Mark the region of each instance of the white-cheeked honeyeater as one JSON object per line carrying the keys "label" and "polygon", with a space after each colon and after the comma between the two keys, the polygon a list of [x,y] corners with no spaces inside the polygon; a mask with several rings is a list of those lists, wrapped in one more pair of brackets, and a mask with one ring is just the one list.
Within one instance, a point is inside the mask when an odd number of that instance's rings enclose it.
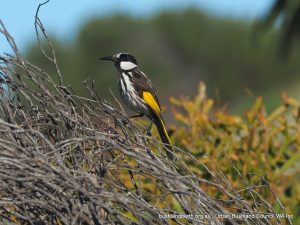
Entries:
{"label": "white-cheeked honeyeater", "polygon": [[139,114],[132,117],[147,116],[156,126],[162,141],[165,146],[168,150],[167,155],[170,159],[174,158],[173,154],[173,150],[169,136],[166,129],[164,120],[162,116],[161,109],[157,94],[150,79],[141,71],[139,67],[136,59],[131,54],[125,53],[120,53],[112,56],[100,58],[100,60],[105,60],[112,61],[116,67],[118,71],[117,82],[121,97],[125,104],[132,110]]}

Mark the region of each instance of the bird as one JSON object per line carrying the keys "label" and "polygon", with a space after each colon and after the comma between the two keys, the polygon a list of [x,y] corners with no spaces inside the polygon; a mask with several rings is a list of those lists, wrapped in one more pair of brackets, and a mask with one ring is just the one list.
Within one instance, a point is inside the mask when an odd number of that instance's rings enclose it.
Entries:
{"label": "bird", "polygon": [[128,53],[119,53],[112,56],[108,56],[99,58],[99,60],[105,60],[113,62],[117,70],[117,83],[119,91],[121,98],[127,107],[133,111],[139,114],[129,117],[132,118],[146,116],[151,122],[149,129],[151,129],[152,123],[153,122],[157,129],[160,136],[162,142],[167,149],[167,155],[169,159],[174,159],[173,148],[170,138],[166,129],[166,126],[162,115],[161,108],[158,97],[157,93],[151,81],[146,74],[142,72],[135,57]]}

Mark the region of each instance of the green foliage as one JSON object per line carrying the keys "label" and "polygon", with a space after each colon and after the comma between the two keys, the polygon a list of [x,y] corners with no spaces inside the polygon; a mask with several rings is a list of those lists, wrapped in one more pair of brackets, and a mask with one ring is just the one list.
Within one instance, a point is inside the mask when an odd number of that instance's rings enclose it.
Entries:
{"label": "green foliage", "polygon": [[[295,46],[294,54],[283,62],[278,59],[277,55],[278,33],[274,31],[254,36],[251,23],[210,17],[198,11],[192,10],[181,12],[173,12],[163,13],[152,18],[140,20],[120,15],[107,18],[91,20],[82,26],[74,40],[69,43],[65,41],[56,40],[55,46],[62,71],[65,75],[65,81],[70,84],[79,94],[83,94],[80,82],[90,77],[96,81],[97,89],[102,95],[109,96],[108,87],[115,89],[115,69],[108,63],[96,61],[99,57],[113,54],[117,52],[130,52],[136,56],[144,72],[150,75],[162,99],[162,103],[167,103],[167,96],[173,95],[177,96],[181,94],[192,95],[199,80],[204,80],[210,88],[210,95],[216,95],[222,102],[239,103],[245,108],[245,96],[241,95],[245,88],[249,88],[256,95],[268,94],[267,101],[267,106],[273,106],[278,104],[280,98],[274,98],[273,89],[277,87],[276,91],[282,91],[297,81],[300,66],[298,62],[299,56],[299,46]],[[55,71],[40,54],[36,47],[32,46],[28,51],[29,60],[51,71]]]}
{"label": "green foliage", "polygon": [[[245,112],[244,116],[240,116],[229,114],[223,109],[213,109],[214,100],[206,97],[206,93],[204,84],[200,82],[198,95],[193,99],[178,99],[172,98],[171,101],[175,107],[173,111],[176,120],[180,122],[179,126],[174,128],[176,131],[173,136],[175,145],[185,149],[185,151],[192,154],[200,161],[205,164],[209,164],[212,159],[217,162],[219,168],[229,180],[235,189],[240,190],[245,184],[241,181],[241,177],[237,170],[243,174],[249,187],[256,187],[255,190],[271,203],[278,213],[280,208],[274,196],[270,192],[266,192],[259,188],[264,185],[270,186],[286,208],[287,213],[294,215],[293,223],[298,224],[300,220],[299,215],[300,187],[299,183],[300,161],[300,103],[286,94],[283,94],[283,104],[270,113],[266,112],[262,97],[257,98],[251,108]],[[192,161],[189,164],[190,169],[201,177],[210,179],[210,175],[206,170],[202,170],[194,165]],[[215,191],[203,184],[203,188],[209,193],[215,195]],[[179,157],[187,158],[185,153]],[[227,162],[232,162],[235,168]]]}
{"label": "green foliage", "polygon": [[299,25],[300,19],[300,0],[274,0],[274,3],[270,11],[265,18],[261,23],[262,27],[274,26],[278,26],[281,31],[281,53],[286,55],[287,52],[291,49],[293,40],[297,38],[299,42],[299,33],[300,29]]}

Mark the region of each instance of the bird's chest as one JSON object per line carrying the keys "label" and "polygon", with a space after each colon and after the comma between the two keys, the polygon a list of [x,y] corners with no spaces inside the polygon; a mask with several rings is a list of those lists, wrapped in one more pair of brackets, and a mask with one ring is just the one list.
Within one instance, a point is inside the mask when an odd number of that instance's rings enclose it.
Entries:
{"label": "bird's chest", "polygon": [[134,104],[135,100],[138,98],[138,94],[134,86],[133,80],[131,76],[130,75],[126,73],[122,73],[122,74],[118,76],[118,84],[121,96],[124,101],[128,104]]}
{"label": "bird's chest", "polygon": [[134,87],[133,79],[132,78],[129,74],[125,73],[121,73],[118,77],[118,84],[121,94],[124,98],[126,96],[131,97],[135,97],[133,96],[137,95],[136,91]]}
{"label": "bird's chest", "polygon": [[136,111],[143,112],[145,109],[145,105],[143,99],[139,97],[138,93],[135,87],[133,79],[131,74],[125,73],[121,73],[123,74],[119,74],[118,79],[118,83],[120,94],[122,99],[129,108]]}

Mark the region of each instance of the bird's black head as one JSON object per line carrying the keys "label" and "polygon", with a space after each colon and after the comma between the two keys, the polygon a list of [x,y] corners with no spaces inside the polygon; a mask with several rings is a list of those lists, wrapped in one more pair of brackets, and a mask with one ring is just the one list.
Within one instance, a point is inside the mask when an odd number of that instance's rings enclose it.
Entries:
{"label": "bird's black head", "polygon": [[115,66],[123,70],[130,70],[139,66],[138,65],[136,58],[135,60],[135,57],[128,53],[119,53],[112,56],[104,57],[100,58],[100,60],[108,60],[114,62]]}

